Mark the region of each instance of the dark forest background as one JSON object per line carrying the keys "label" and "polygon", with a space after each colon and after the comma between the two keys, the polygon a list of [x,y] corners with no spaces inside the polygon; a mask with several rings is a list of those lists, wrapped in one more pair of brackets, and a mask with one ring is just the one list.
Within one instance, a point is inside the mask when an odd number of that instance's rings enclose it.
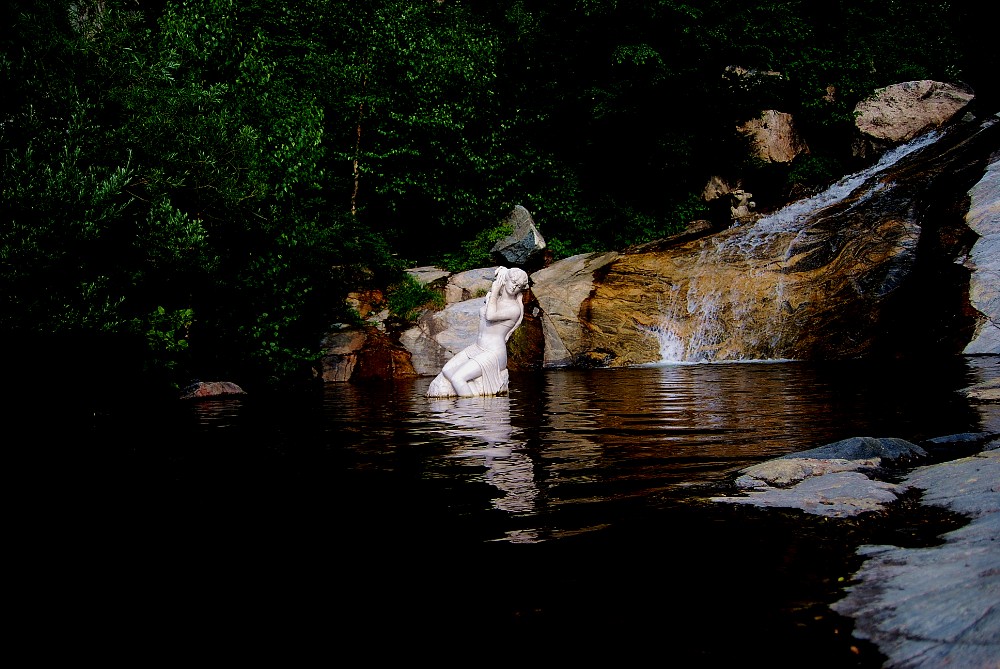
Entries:
{"label": "dark forest background", "polygon": [[[350,289],[404,287],[405,267],[434,263],[456,270],[490,264],[488,249],[514,204],[526,207],[557,258],[657,239],[711,215],[700,196],[708,178],[725,170],[760,176],[764,206],[820,187],[854,168],[850,147],[854,105],[880,86],[920,79],[965,83],[977,93],[977,104],[995,110],[997,58],[988,21],[969,3],[924,1],[580,0],[367,0],[256,1],[12,0],[4,17],[0,61],[6,87],[0,103],[3,190],[0,202],[0,328],[8,357],[36,374],[75,379],[78,385],[135,383],[173,389],[198,377],[261,386],[309,379],[326,329],[354,318],[342,299]],[[793,114],[812,152],[781,168],[750,163],[735,124],[771,107]],[[724,77],[729,66],[782,74],[755,80]]]}

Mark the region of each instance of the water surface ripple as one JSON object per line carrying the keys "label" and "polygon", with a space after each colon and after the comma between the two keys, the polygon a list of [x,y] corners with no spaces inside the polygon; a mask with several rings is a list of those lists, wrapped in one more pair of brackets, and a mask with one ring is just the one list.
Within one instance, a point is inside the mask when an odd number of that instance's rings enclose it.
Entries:
{"label": "water surface ripple", "polygon": [[977,382],[994,359],[963,358],[943,361],[895,362],[680,364],[637,368],[514,372],[506,398],[427,399],[425,378],[386,384],[331,384],[314,394],[246,398],[186,405],[137,446],[141,485],[156,501],[144,524],[156,535],[163,603],[199,601],[207,590],[227,592],[226,608],[275,623],[274,611],[296,611],[303,598],[325,602],[321,618],[291,616],[304,625],[337,616],[346,643],[412,630],[431,635],[451,629],[443,650],[453,650],[483,630],[500,646],[531,648],[532,656],[565,661],[609,653],[619,660],[665,647],[680,666],[732,666],[748,647],[767,648],[767,665],[812,667],[880,666],[878,651],[850,637],[850,623],[829,611],[856,563],[848,525],[815,518],[712,504],[706,499],[728,489],[740,467],[852,436],[898,437],[914,441],[981,429],[982,416],[960,391]]}

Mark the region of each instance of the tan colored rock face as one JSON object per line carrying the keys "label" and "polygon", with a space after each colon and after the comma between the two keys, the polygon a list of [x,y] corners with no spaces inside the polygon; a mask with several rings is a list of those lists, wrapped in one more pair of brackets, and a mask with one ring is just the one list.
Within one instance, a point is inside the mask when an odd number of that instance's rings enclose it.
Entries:
{"label": "tan colored rock face", "polygon": [[[586,307],[592,319],[584,334],[588,348],[608,351],[613,365],[633,365],[669,360],[684,361],[714,361],[764,359],[796,359],[852,357],[869,352],[873,335],[865,321],[878,314],[894,261],[913,255],[920,232],[914,223],[890,216],[863,230],[839,229],[822,221],[803,231],[766,230],[767,219],[759,227],[737,228],[672,249],[669,253],[624,255],[613,263]],[[850,330],[843,327],[847,320],[859,317],[863,320]]]}
{"label": "tan colored rock face", "polygon": [[544,338],[544,365],[552,366],[575,364],[574,357],[585,348],[584,332],[581,328],[580,309],[582,303],[587,299],[594,287],[595,274],[619,256],[615,251],[604,254],[584,254],[565,259],[533,274],[532,279],[533,286],[532,291],[540,306]]}
{"label": "tan colored rock face", "polygon": [[773,110],[766,110],[758,117],[738,127],[738,131],[750,137],[753,148],[753,154],[758,158],[767,162],[788,163],[800,154],[809,152],[808,148],[795,128],[793,118],[790,114]]}
{"label": "tan colored rock face", "polygon": [[929,129],[939,127],[952,118],[975,98],[972,92],[953,84],[924,80],[901,83],[878,90],[874,96],[858,104],[854,110],[857,115],[856,126],[864,135],[893,144],[906,141]]}
{"label": "tan colored rock face", "polygon": [[921,161],[902,160],[890,172],[881,167],[844,182],[843,192],[833,198],[799,202],[753,223],[695,239],[680,239],[671,244],[650,244],[629,253],[581,256],[556,263],[532,276],[545,330],[545,366],[626,366],[672,361],[684,362],[793,359],[809,360],[960,352],[974,329],[975,316],[969,308],[969,276],[960,264],[971,244],[961,205],[964,190],[982,175],[981,153],[997,138],[993,129],[977,144],[956,135],[955,144],[927,139]]}
{"label": "tan colored rock face", "polygon": [[[615,262],[590,301],[589,309],[594,320],[588,334],[591,346],[612,351],[617,364],[640,364],[667,360],[690,361],[788,357],[782,351],[792,343],[782,324],[790,319],[789,304],[800,305],[811,300],[799,286],[801,278],[783,274],[781,264],[774,261],[774,248],[781,236],[759,247],[748,241],[754,230],[738,228],[681,246],[669,253],[628,255]],[[627,345],[615,344],[618,339]]]}

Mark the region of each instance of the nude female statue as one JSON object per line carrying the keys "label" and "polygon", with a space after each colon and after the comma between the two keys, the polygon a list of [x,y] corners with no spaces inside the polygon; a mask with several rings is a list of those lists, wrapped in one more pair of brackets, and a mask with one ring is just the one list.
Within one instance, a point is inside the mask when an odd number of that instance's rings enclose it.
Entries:
{"label": "nude female statue", "polygon": [[507,355],[506,343],[523,319],[523,307],[522,294],[528,287],[528,275],[523,269],[498,267],[489,293],[480,311],[480,320],[477,340],[456,355],[443,366],[442,371],[431,383],[427,392],[428,397],[445,397],[456,396],[465,397],[505,394],[508,386]]}

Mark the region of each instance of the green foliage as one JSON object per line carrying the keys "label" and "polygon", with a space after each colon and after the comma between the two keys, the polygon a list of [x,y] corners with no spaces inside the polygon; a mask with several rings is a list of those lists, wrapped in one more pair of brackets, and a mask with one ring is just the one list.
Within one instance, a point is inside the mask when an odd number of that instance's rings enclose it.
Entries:
{"label": "green foliage", "polygon": [[499,241],[510,235],[514,231],[509,225],[502,224],[480,231],[473,239],[460,243],[460,252],[446,253],[436,262],[450,272],[460,272],[475,268],[489,266],[495,263],[489,250]]}
{"label": "green foliage", "polygon": [[389,287],[387,296],[389,311],[391,315],[405,323],[414,323],[422,311],[429,309],[438,310],[445,306],[443,294],[424,285],[408,274],[402,280]]}
{"label": "green foliage", "polygon": [[693,193],[688,193],[686,198],[679,200],[672,209],[672,214],[669,218],[666,226],[660,230],[660,236],[665,236],[682,231],[691,222],[707,218],[709,214],[708,206],[699,194]]}
{"label": "green foliage", "polygon": [[[155,310],[144,318],[133,320],[131,325],[133,330],[142,334],[150,355],[146,363],[148,370],[158,369],[169,374],[178,368],[180,358],[189,350],[189,332],[194,319],[194,311],[190,309],[179,309],[170,311],[159,305]],[[178,382],[174,380],[175,388]]]}
{"label": "green foliage", "polygon": [[64,117],[38,118],[30,107],[22,112],[39,133],[22,147],[12,145],[4,154],[4,188],[0,197],[0,208],[8,214],[0,231],[0,279],[6,287],[0,322],[4,330],[41,335],[79,330],[112,332],[118,330],[128,319],[121,309],[131,291],[131,268],[123,255],[128,234],[121,227],[121,219],[129,210],[130,198],[124,190],[133,173],[127,163],[121,166],[96,165],[86,160],[94,128],[87,121],[88,104],[74,96],[69,98]]}
{"label": "green foliage", "polygon": [[[706,214],[697,194],[717,170],[740,166],[792,189],[818,187],[846,166],[853,106],[877,87],[914,78],[964,79],[990,100],[996,55],[979,53],[963,35],[977,28],[978,13],[947,2],[706,0],[700,2],[595,0],[464,2],[429,0],[304,0],[298,3],[222,0],[55,0],[43,3],[11,0],[7,28],[0,37],[0,70],[9,88],[0,103],[0,283],[0,330],[25,338],[84,337],[106,341],[177,384],[196,374],[265,382],[309,377],[325,327],[350,317],[341,297],[352,288],[393,286],[393,313],[408,319],[432,298],[398,279],[404,266],[438,260],[453,272],[490,264],[489,248],[510,231],[492,223],[517,203],[528,208],[556,258],[625,246],[671,234]],[[812,151],[783,174],[744,164],[732,123],[764,108],[793,112]],[[739,66],[754,75],[733,79],[726,67]]]}

